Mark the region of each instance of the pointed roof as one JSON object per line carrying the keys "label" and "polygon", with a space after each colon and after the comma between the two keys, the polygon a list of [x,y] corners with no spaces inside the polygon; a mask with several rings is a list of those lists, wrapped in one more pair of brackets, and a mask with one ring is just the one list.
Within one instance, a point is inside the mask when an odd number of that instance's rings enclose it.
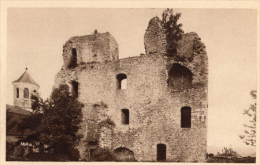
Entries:
{"label": "pointed roof", "polygon": [[38,86],[36,87],[40,87],[32,78],[29,74],[27,70],[27,67],[25,71],[17,80],[13,81],[13,83],[19,83],[20,82],[32,84]]}

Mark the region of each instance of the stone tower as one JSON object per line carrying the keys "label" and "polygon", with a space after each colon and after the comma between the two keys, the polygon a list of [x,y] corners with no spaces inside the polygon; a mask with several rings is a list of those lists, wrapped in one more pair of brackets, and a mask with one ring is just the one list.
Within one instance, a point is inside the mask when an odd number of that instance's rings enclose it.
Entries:
{"label": "stone tower", "polygon": [[[171,55],[167,54],[167,44],[165,32],[158,17],[154,17],[149,23],[144,38],[144,42],[146,53],[140,56],[118,59],[118,47],[114,38],[108,33],[95,33],[91,35],[83,36],[76,36],[69,39],[63,47],[63,56],[64,62],[63,66],[56,76],[55,83],[55,88],[64,83],[70,85],[72,91],[76,92],[79,101],[84,104],[83,110],[83,119],[79,133],[82,137],[78,149],[82,160],[91,160],[92,153],[99,147],[104,148],[109,148],[117,153],[118,159],[123,161],[130,160],[144,161],[195,162],[204,162],[207,150],[208,80],[208,59],[204,44],[201,41],[199,35],[194,32],[183,34],[182,39],[178,40],[175,52]],[[108,124],[114,123],[113,127]]]}
{"label": "stone tower", "polygon": [[110,61],[119,59],[118,58],[118,47],[117,43],[110,33],[100,33],[96,32],[92,35],[89,35],[77,37],[73,37],[68,41],[67,41],[63,47],[63,53],[64,63],[66,68],[74,68],[79,65],[86,63],[92,63]]}
{"label": "stone tower", "polygon": [[17,106],[25,109],[29,111],[31,111],[31,105],[30,94],[34,93],[37,94],[39,90],[40,86],[35,82],[29,74],[26,67],[26,69],[25,72],[16,80],[12,82],[12,83],[14,87],[14,106]]}

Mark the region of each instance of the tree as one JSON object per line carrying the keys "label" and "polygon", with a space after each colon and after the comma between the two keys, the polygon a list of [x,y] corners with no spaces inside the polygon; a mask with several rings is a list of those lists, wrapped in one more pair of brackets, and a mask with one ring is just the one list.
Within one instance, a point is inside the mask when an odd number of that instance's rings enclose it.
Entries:
{"label": "tree", "polygon": [[78,160],[78,154],[76,148],[80,138],[81,137],[76,134],[80,127],[79,125],[82,120],[82,109],[83,105],[77,99],[74,93],[70,93],[68,85],[61,84],[58,88],[54,89],[49,99],[42,103],[41,106],[43,114],[40,131],[41,132],[40,139],[41,143],[44,144],[46,151],[59,155],[65,155],[71,160]]}
{"label": "tree", "polygon": [[172,9],[168,9],[164,11],[162,15],[162,22],[161,20],[162,27],[164,27],[166,35],[167,49],[167,54],[171,56],[174,52],[175,54],[177,53],[176,49],[177,45],[177,41],[181,40],[184,32],[181,28],[182,26],[182,24],[178,24],[177,22],[179,19],[181,15],[181,13],[177,13],[174,15]]}
{"label": "tree", "polygon": [[79,130],[82,119],[82,109],[83,105],[78,101],[75,93],[69,91],[69,86],[64,84],[60,84],[59,88],[54,89],[49,99],[44,101],[39,96],[31,95],[32,103],[33,114],[24,120],[20,126],[22,128],[30,128],[35,131],[30,135],[23,139],[19,141],[28,141],[30,142],[35,141],[39,142],[37,147],[39,147],[40,151],[46,153],[51,154],[50,160],[74,160],[74,161],[79,159],[79,154],[76,148],[79,141],[81,137],[77,135],[77,131]]}
{"label": "tree", "polygon": [[41,123],[43,115],[42,111],[41,106],[43,102],[42,98],[41,98],[37,95],[31,94],[30,99],[31,97],[32,103],[32,110],[33,110],[32,114],[24,118],[19,124],[19,129],[20,129],[22,133],[27,129],[31,130],[31,134],[37,134],[40,126],[41,126]]}
{"label": "tree", "polygon": [[257,96],[257,92],[258,91],[254,90],[250,92],[250,93],[252,97],[255,101],[255,103],[250,105],[249,109],[246,110],[245,109],[243,114],[244,114],[250,117],[251,119],[249,120],[250,124],[248,125],[245,124],[246,130],[244,131],[244,135],[240,135],[239,137],[243,140],[246,145],[256,146],[256,107],[257,105],[256,100]]}

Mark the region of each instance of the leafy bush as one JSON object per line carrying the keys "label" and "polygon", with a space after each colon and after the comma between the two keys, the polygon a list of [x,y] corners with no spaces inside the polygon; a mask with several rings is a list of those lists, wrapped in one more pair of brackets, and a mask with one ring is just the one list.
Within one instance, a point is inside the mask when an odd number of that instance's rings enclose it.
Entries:
{"label": "leafy bush", "polygon": [[115,155],[110,149],[106,148],[97,148],[93,153],[92,157],[91,158],[92,161],[116,161],[116,157]]}

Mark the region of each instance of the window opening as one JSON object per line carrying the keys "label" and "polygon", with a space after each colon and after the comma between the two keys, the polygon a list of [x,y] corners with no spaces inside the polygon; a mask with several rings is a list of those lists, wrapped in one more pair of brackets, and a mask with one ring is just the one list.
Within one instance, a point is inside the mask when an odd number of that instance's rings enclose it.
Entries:
{"label": "window opening", "polygon": [[74,92],[76,97],[78,97],[78,87],[79,83],[77,81],[73,81],[71,82],[72,84],[73,92]]}
{"label": "window opening", "polygon": [[157,161],[166,161],[166,145],[164,144],[158,144],[157,147]]}
{"label": "window opening", "polygon": [[117,77],[117,88],[120,89],[127,89],[127,76],[124,74],[118,74]]}
{"label": "window opening", "polygon": [[127,79],[123,79],[121,82],[121,89],[127,89]]}
{"label": "window opening", "polygon": [[19,88],[16,88],[16,98],[19,98]]}
{"label": "window opening", "polygon": [[24,98],[29,98],[29,89],[28,88],[24,88]]}
{"label": "window opening", "polygon": [[127,109],[122,109],[121,112],[122,110],[121,114],[122,120],[122,124],[129,124],[129,110]]}
{"label": "window opening", "polygon": [[191,108],[189,107],[183,107],[181,110],[181,128],[191,128]]}
{"label": "window opening", "polygon": [[76,48],[72,48],[72,55],[70,61],[69,68],[75,68],[77,65],[77,52]]}
{"label": "window opening", "polygon": [[177,90],[188,89],[192,87],[192,75],[191,71],[187,68],[179,64],[174,64],[169,73],[168,85],[174,89],[175,90]]}

